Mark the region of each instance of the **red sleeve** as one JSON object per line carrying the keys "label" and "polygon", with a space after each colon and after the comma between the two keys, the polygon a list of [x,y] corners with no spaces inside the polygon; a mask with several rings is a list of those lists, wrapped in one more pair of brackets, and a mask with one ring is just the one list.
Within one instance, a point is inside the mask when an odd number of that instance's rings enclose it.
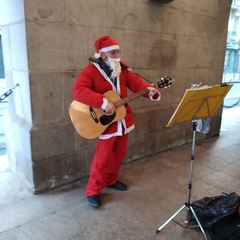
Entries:
{"label": "red sleeve", "polygon": [[96,69],[93,65],[89,65],[89,66],[82,70],[82,71],[78,76],[74,84],[73,89],[73,96],[74,100],[78,101],[85,104],[96,108],[100,108],[103,102],[103,98],[104,90],[103,92],[99,91],[96,91],[94,81],[96,81],[96,76],[98,76],[98,72],[97,74]]}

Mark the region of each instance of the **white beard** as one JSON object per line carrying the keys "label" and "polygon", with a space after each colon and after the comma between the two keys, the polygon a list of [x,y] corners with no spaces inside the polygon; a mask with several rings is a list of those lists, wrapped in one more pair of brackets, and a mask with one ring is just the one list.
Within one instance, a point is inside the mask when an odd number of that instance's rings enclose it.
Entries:
{"label": "white beard", "polygon": [[108,60],[107,58],[106,62],[112,71],[111,75],[111,79],[113,79],[119,76],[121,72],[120,58],[114,58],[108,57]]}

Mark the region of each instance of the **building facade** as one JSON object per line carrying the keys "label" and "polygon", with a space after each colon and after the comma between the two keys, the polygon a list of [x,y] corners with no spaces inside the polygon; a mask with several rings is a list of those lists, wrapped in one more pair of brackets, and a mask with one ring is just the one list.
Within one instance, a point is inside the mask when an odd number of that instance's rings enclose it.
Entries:
{"label": "building facade", "polygon": [[236,82],[240,81],[240,28],[240,0],[233,0],[230,13],[228,27],[228,31],[226,47],[226,51],[224,65],[224,72],[223,81],[225,80],[227,81]]}

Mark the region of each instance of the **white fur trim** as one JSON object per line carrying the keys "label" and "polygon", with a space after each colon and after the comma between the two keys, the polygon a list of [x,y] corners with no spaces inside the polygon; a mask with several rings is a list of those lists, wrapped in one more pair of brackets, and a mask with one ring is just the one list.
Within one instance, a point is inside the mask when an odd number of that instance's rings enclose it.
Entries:
{"label": "white fur trim", "polygon": [[101,52],[107,52],[112,50],[119,49],[119,45],[111,45],[113,46],[106,47],[99,50],[99,54]]}
{"label": "white fur trim", "polygon": [[105,98],[103,98],[103,102],[101,106],[101,109],[104,110],[105,110],[108,104],[108,100]]}
{"label": "white fur trim", "polygon": [[100,58],[101,57],[100,53],[96,53],[94,54],[95,58]]}

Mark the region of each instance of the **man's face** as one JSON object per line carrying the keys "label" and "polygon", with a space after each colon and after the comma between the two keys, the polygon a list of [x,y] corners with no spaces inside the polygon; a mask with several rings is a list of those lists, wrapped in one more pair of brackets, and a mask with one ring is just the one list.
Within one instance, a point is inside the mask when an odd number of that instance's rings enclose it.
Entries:
{"label": "man's face", "polygon": [[101,56],[103,60],[107,60],[108,57],[115,59],[113,58],[119,58],[120,56],[121,51],[118,49],[114,49],[116,50],[112,50],[107,52],[101,53]]}
{"label": "man's face", "polygon": [[111,78],[114,78],[119,76],[121,72],[120,57],[120,50],[118,49],[114,50],[113,50],[103,53],[101,53],[101,56],[104,61],[109,67],[112,71]]}

